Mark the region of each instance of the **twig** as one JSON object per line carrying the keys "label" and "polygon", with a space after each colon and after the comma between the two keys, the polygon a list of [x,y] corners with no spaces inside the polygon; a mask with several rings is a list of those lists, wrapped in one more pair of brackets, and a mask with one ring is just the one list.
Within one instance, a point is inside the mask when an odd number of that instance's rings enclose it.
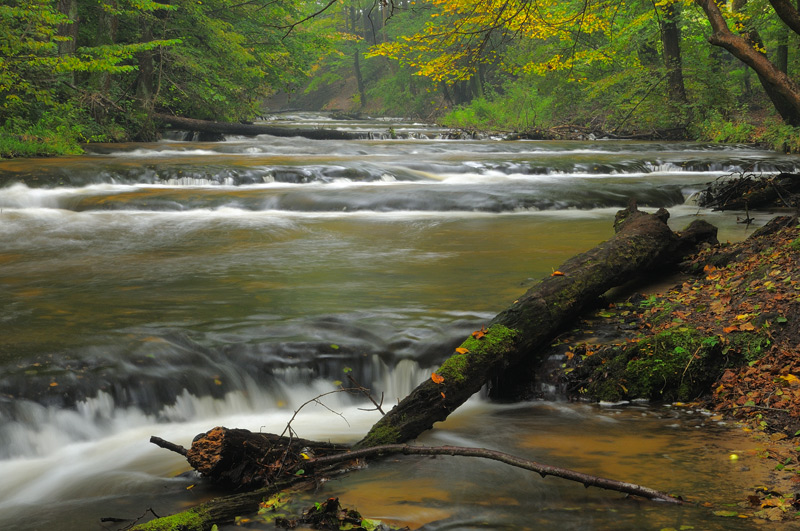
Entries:
{"label": "twig", "polygon": [[620,492],[641,497],[652,500],[680,504],[682,500],[662,492],[639,485],[590,475],[572,470],[544,464],[521,458],[502,452],[481,448],[450,446],[431,447],[402,445],[384,445],[312,459],[303,463],[303,467],[306,471],[315,466],[323,466],[353,459],[397,453],[408,455],[441,455],[475,457],[498,461],[516,467],[539,473],[543,477],[550,475],[582,483],[587,488],[591,486]]}
{"label": "twig", "polygon": [[[385,413],[381,407],[383,403],[384,397],[384,393],[381,393],[381,398],[380,403],[376,402],[369,389],[364,387],[357,382],[352,376],[353,375],[348,374],[347,377],[352,384],[356,386],[357,390],[365,396],[375,405],[375,409],[385,416]],[[365,409],[361,409],[365,411],[370,411]]]}
{"label": "twig", "polygon": [[150,442],[160,447],[180,454],[185,457],[189,451],[185,447],[165,440],[159,437],[155,436],[151,436]]}

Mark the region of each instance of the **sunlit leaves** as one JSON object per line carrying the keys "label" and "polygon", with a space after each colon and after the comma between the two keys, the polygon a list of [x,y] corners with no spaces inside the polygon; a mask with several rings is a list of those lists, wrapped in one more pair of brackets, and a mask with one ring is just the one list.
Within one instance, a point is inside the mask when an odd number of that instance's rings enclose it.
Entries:
{"label": "sunlit leaves", "polygon": [[[494,64],[516,75],[523,73],[545,74],[555,70],[573,70],[577,65],[599,63],[607,64],[615,60],[615,52],[604,48],[612,37],[620,40],[619,25],[630,20],[619,15],[627,10],[625,3],[528,0],[429,0],[430,18],[424,29],[395,42],[381,44],[371,49],[370,55],[390,58],[414,69],[418,75],[450,83],[471,78],[482,64]],[[526,48],[526,43],[534,43],[535,52],[527,58],[517,52]],[[519,48],[509,47],[511,43],[521,43]]]}

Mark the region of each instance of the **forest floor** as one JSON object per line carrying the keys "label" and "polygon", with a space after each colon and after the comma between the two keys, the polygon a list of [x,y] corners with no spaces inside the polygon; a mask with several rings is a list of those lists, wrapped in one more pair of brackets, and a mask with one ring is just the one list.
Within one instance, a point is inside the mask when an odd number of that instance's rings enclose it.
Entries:
{"label": "forest floor", "polygon": [[756,455],[770,461],[768,478],[730,515],[768,520],[795,519],[800,517],[800,359],[800,227],[796,218],[786,218],[781,224],[772,223],[743,242],[710,247],[683,264],[684,274],[675,286],[660,293],[633,296],[609,304],[581,322],[581,328],[563,335],[551,348],[563,353],[563,365],[554,375],[575,399],[625,400],[643,396],[682,407],[703,408],[715,419],[734,421],[755,437]]}

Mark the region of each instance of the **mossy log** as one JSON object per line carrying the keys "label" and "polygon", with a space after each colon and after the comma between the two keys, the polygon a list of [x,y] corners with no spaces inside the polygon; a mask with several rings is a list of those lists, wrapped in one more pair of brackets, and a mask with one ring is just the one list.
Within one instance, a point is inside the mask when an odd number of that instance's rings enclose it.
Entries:
{"label": "mossy log", "polygon": [[308,483],[312,486],[317,482],[301,477],[295,477],[275,483],[263,488],[238,494],[215,498],[199,505],[172,515],[158,518],[132,527],[129,531],[209,531],[217,524],[233,522],[236,517],[246,514],[253,514],[257,512],[261,502],[279,492]]}
{"label": "mossy log", "polygon": [[598,304],[599,298],[610,289],[679,261],[686,252],[704,241],[716,244],[716,228],[703,221],[696,221],[682,233],[675,233],[667,226],[668,212],[662,209],[654,214],[643,213],[633,205],[617,214],[614,237],[591,250],[571,258],[494,318],[487,329],[473,333],[436,372],[382,418],[354,448],[359,448],[402,443],[415,438],[441,421],[492,380],[496,388],[512,378],[522,364],[529,366],[540,363],[541,348],[549,344],[564,327],[570,325],[581,313]]}
{"label": "mossy log", "polygon": [[184,454],[192,467],[213,482],[239,489],[248,489],[259,488],[283,479],[284,472],[296,470],[296,465],[313,456],[323,456],[340,453],[350,446],[275,435],[270,433],[255,433],[242,429],[231,429],[223,427],[215,427],[207,432],[196,436],[191,446]]}
{"label": "mossy log", "polygon": [[356,140],[361,139],[363,135],[332,129],[310,129],[290,128],[257,124],[252,124],[221,122],[203,120],[181,117],[158,113],[151,114],[153,120],[169,128],[218,135],[237,135],[248,136],[267,135],[283,137],[302,137],[317,140]]}
{"label": "mossy log", "polygon": [[[542,280],[508,308],[496,316],[488,327],[472,334],[438,370],[382,418],[349,452],[340,447],[295,439],[283,440],[292,450],[285,456],[272,453],[269,459],[259,457],[243,476],[258,479],[247,484],[251,487],[264,480],[268,486],[247,493],[216,499],[184,512],[134,527],[132,531],[188,530],[208,531],[213,523],[228,522],[235,516],[254,512],[261,499],[302,480],[291,475],[307,456],[305,466],[318,474],[322,465],[345,460],[348,464],[368,448],[377,456],[392,452],[411,453],[429,452],[456,455],[452,449],[427,449],[407,447],[376,447],[401,443],[413,439],[447,416],[492,379],[499,382],[521,362],[537,362],[540,349],[584,311],[597,304],[601,295],[610,289],[678,262],[692,249],[704,242],[716,243],[716,228],[703,221],[696,221],[682,233],[673,233],[666,224],[669,215],[664,209],[652,215],[638,211],[634,205],[619,213],[615,222],[615,236],[591,250],[567,261],[551,276]],[[239,456],[259,456],[241,448],[252,435],[264,440],[268,450],[274,450],[277,436],[217,428],[197,437],[190,450],[163,441],[154,443],[187,456],[196,468],[211,476],[223,473],[223,482],[237,477],[236,460],[222,455],[232,451]],[[646,488],[592,477],[571,471],[558,471],[553,467],[529,463],[522,467],[547,475],[555,475],[593,485],[656,499],[678,500]],[[245,437],[230,447],[222,442],[231,433],[232,438]],[[259,476],[252,471],[259,468],[272,470],[271,474]],[[486,456],[473,453],[486,450],[472,450],[459,455]],[[501,461],[519,466],[502,456]],[[263,443],[253,443],[253,450]],[[305,453],[311,447],[313,455]]]}

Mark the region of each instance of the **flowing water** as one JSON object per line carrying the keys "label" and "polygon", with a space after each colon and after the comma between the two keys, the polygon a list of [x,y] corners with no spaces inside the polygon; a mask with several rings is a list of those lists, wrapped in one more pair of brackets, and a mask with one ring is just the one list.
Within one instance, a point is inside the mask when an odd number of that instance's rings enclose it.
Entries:
{"label": "flowing water", "polygon": [[[346,369],[391,404],[404,396],[450,353],[453,347],[567,258],[611,236],[614,213],[634,198],[643,209],[669,208],[675,230],[700,217],[720,226],[720,240],[744,239],[752,229],[736,223],[737,213],[715,213],[696,207],[690,198],[709,181],[730,173],[796,171],[799,159],[743,146],[604,141],[558,142],[439,139],[442,131],[400,122],[338,122],[322,116],[284,117],[293,126],[348,128],[365,134],[360,141],[315,141],[298,138],[230,138],[218,143],[167,140],[153,144],[98,145],[82,157],[0,162],[0,528],[24,530],[117,529],[127,524],[100,523],[101,517],[138,518],[149,508],[164,515],[214,494],[189,473],[182,458],[148,443],[150,434],[188,446],[195,435],[217,425],[281,432],[297,406],[334,388]],[[705,416],[637,405],[611,409],[550,401],[500,406],[477,397],[421,441],[484,446],[718,503],[742,496],[727,456],[740,442]],[[747,522],[717,522],[708,509],[633,502],[605,492],[480,462],[401,458],[328,483],[320,496],[336,495],[374,517],[428,529],[518,528],[641,529],[696,524],[703,528],[747,528]],[[291,425],[302,437],[355,442],[378,417],[361,400],[340,394],[325,398],[328,408],[307,405]],[[756,227],[770,217],[759,213]]]}

